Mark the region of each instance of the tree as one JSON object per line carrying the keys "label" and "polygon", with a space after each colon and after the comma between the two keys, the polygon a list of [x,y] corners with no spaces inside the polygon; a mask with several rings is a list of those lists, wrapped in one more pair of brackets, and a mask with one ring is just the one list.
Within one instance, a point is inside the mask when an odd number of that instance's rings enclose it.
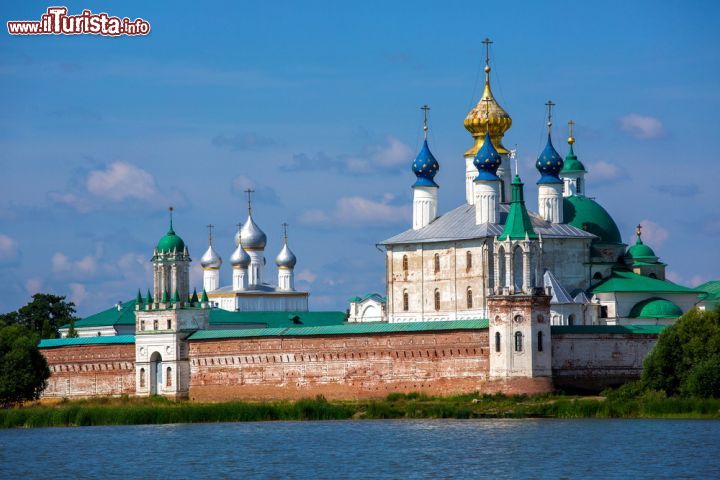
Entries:
{"label": "tree", "polygon": [[669,327],[661,334],[655,347],[645,360],[642,381],[644,388],[665,391],[667,395],[675,395],[709,397],[720,397],[720,308],[713,311],[703,311],[694,308],[684,315],[673,325]]}
{"label": "tree", "polygon": [[22,307],[16,312],[11,312],[0,316],[0,321],[9,325],[18,324],[27,328],[31,331],[40,335],[40,338],[56,338],[60,335],[58,329],[65,324],[74,323],[77,318],[75,315],[75,306],[73,302],[65,302],[66,297],[49,294],[38,293],[32,296],[32,301]]}
{"label": "tree", "polygon": [[75,327],[75,320],[71,319],[69,323],[68,331],[67,334],[67,338],[77,338],[80,336],[79,335]]}
{"label": "tree", "polygon": [[7,407],[25,401],[37,399],[46,386],[50,373],[46,360],[37,347],[39,336],[20,325],[0,326],[0,405]]}

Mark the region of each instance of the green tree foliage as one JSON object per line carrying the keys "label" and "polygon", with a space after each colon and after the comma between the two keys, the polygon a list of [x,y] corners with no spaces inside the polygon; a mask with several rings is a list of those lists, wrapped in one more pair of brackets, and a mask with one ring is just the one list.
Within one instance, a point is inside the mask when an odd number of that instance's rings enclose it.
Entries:
{"label": "green tree foliage", "polygon": [[24,401],[37,399],[42,391],[46,387],[50,372],[46,360],[37,347],[39,336],[20,325],[10,325],[0,326],[0,405],[7,407]]}
{"label": "green tree foliage", "polygon": [[32,296],[32,301],[22,307],[16,312],[12,312],[0,315],[0,324],[12,325],[18,324],[36,333],[42,338],[57,338],[59,334],[58,329],[65,324],[72,324],[73,328],[76,319],[74,302],[65,302],[66,297],[49,294],[38,293]]}
{"label": "green tree foliage", "polygon": [[675,324],[667,328],[660,336],[657,344],[645,361],[642,379],[644,388],[663,391],[670,396],[674,395],[706,397],[720,397],[720,309],[709,311],[693,309],[680,318]]}

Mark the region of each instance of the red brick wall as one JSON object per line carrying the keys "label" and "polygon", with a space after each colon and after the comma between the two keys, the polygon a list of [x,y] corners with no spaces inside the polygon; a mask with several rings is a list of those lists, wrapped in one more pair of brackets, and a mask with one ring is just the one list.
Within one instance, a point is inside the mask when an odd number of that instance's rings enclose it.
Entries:
{"label": "red brick wall", "polygon": [[43,393],[42,397],[69,397],[108,396],[126,394],[131,395],[135,393],[135,374],[134,370],[135,354],[135,345],[130,343],[125,345],[82,345],[40,349],[50,367],[51,375],[47,387]]}
{"label": "red brick wall", "polygon": [[328,398],[338,399],[382,397],[391,392],[405,392],[418,391],[436,395],[449,395],[482,390],[488,371],[488,335],[485,331],[466,331],[333,336],[318,337],[231,339],[190,342],[191,369],[190,398],[196,400],[265,399],[292,399],[312,397],[321,394]]}

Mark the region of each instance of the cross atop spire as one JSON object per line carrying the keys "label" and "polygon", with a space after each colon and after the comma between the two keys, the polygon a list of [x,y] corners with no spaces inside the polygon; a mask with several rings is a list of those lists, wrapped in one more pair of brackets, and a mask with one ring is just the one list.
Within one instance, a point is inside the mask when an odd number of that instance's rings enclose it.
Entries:
{"label": "cross atop spire", "polygon": [[552,108],[557,104],[553,103],[550,99],[544,104],[547,106],[548,110],[548,119],[547,123],[548,129],[549,133],[552,125]]}
{"label": "cross atop spire", "polygon": [[214,225],[210,224],[207,225],[208,231],[208,242],[211,247],[212,244],[212,230],[214,227]]}
{"label": "cross atop spire", "polygon": [[426,104],[419,109],[423,110],[424,114],[424,128],[423,126],[424,134],[424,138],[427,139],[428,129],[428,113],[430,109],[430,107]]}
{"label": "cross atop spire", "polygon": [[285,243],[287,243],[288,237],[288,223],[285,222],[280,225],[283,227],[283,231],[284,239]]}
{"label": "cross atop spire", "polygon": [[576,142],[575,141],[573,134],[573,128],[575,124],[574,120],[569,120],[568,122],[569,130],[568,144],[572,145]]}
{"label": "cross atop spire", "polygon": [[640,224],[639,223],[636,227],[636,234],[640,239],[642,232],[642,225]]}
{"label": "cross atop spire", "polygon": [[169,213],[170,227],[170,231],[174,231],[173,228],[173,215],[174,207],[170,206],[168,209]]}
{"label": "cross atop spire", "polygon": [[250,188],[249,188],[244,191],[247,195],[248,203],[248,215],[250,216],[252,212],[252,194],[256,191]]}
{"label": "cross atop spire", "polygon": [[491,69],[489,65],[489,51],[490,45],[495,42],[492,42],[489,38],[485,38],[481,43],[485,45],[485,54],[486,52],[485,61],[485,66],[484,70],[486,74],[486,83],[489,83],[489,73]]}

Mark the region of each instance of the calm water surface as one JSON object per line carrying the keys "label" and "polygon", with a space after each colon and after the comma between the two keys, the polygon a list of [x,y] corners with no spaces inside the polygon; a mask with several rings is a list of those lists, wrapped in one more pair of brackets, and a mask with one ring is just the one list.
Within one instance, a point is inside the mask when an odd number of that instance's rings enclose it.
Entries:
{"label": "calm water surface", "polygon": [[720,478],[720,422],[659,420],[533,420],[524,420],[287,422],[0,430],[0,479],[44,478],[175,478],[474,478],[487,477],[518,478]]}

